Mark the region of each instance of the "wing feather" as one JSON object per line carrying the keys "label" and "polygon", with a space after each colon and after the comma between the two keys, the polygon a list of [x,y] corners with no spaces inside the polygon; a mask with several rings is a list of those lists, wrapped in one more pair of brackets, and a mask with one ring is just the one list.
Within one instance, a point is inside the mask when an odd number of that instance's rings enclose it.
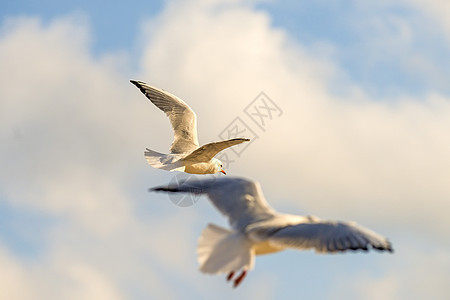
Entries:
{"label": "wing feather", "polygon": [[187,162],[191,161],[194,162],[207,162],[211,160],[216,154],[225,149],[232,146],[245,142],[250,141],[250,139],[242,138],[237,138],[228,140],[216,142],[206,144],[195,150],[190,154],[181,160]]}
{"label": "wing feather", "polygon": [[183,101],[174,95],[160,89],[151,86],[141,81],[130,80],[130,82],[137,86],[140,90],[150,101],[167,115],[170,121],[174,131],[174,140],[170,148],[171,153],[183,153],[190,152],[198,148],[199,146],[197,135],[197,127],[196,116],[193,110]]}
{"label": "wing feather", "polygon": [[239,231],[244,230],[247,225],[273,217],[276,213],[269,205],[265,199],[259,184],[256,182],[241,178],[235,178],[225,177],[221,178],[216,177],[206,180],[191,180],[174,185],[157,187],[150,190],[156,191],[177,192],[187,192],[197,194],[207,194],[213,205],[224,215],[228,217],[229,222],[232,227]]}
{"label": "wing feather", "polygon": [[294,248],[303,250],[310,249],[315,249],[318,253],[343,251],[352,250],[362,250],[366,251],[370,248],[376,249],[382,251],[393,251],[391,244],[387,239],[376,233],[368,229],[354,223],[329,221],[321,221],[317,219],[313,221],[302,222],[294,225],[272,226],[267,226],[264,222],[260,225],[254,223],[249,229],[249,234],[259,240],[267,240],[272,246],[280,248]]}

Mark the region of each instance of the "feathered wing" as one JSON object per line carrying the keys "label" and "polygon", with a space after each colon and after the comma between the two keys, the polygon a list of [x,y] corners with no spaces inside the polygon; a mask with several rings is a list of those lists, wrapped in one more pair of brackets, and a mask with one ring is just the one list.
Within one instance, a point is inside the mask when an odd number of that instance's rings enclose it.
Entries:
{"label": "feathered wing", "polygon": [[203,231],[199,239],[197,251],[198,255],[198,260],[200,267],[200,271],[211,274],[226,273],[243,269],[244,270],[252,270],[254,263],[254,252],[252,249],[252,244],[244,234],[229,230],[210,223]]}
{"label": "feathered wing", "polygon": [[141,81],[130,80],[130,82],[137,86],[144,95],[154,104],[168,116],[174,131],[174,140],[170,148],[171,153],[182,153],[191,152],[199,147],[197,135],[196,115],[192,109],[183,101],[174,95],[160,89],[151,86]]}
{"label": "feathered wing", "polygon": [[272,246],[280,248],[294,248],[304,250],[313,248],[316,252],[321,253],[334,252],[350,250],[363,250],[367,251],[371,248],[383,251],[393,252],[391,244],[386,238],[368,229],[353,223],[345,222],[323,221],[316,219],[311,222],[303,222],[295,225],[273,226],[263,226],[258,227],[256,223],[250,231],[249,235],[259,240],[267,240]]}
{"label": "feathered wing", "polygon": [[187,192],[197,194],[207,194],[210,200],[217,209],[223,214],[228,217],[229,222],[232,227],[238,231],[242,231],[246,226],[257,221],[269,218],[277,214],[268,204],[265,199],[259,183],[242,178],[235,178],[227,177],[219,178],[215,177],[211,179],[185,182],[176,185],[157,187],[153,188],[154,191],[179,192]]}
{"label": "feathered wing", "polygon": [[216,154],[223,150],[232,146],[240,144],[244,142],[250,141],[250,139],[242,138],[234,138],[236,139],[231,139],[223,141],[215,142],[206,144],[195,150],[184,158],[182,160],[186,162],[192,161],[195,162],[207,162],[211,160]]}
{"label": "feathered wing", "polygon": [[178,160],[180,155],[174,154],[164,154],[151,150],[147,148],[144,154],[147,161],[152,167],[169,171],[179,171],[183,172],[185,170],[185,166]]}

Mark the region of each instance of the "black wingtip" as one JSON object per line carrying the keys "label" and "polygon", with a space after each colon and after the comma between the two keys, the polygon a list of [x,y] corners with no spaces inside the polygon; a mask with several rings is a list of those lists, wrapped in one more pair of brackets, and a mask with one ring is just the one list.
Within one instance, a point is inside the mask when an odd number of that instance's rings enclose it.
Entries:
{"label": "black wingtip", "polygon": [[142,85],[146,85],[146,83],[142,81],[138,80],[135,80],[131,79],[130,82],[139,88],[141,88]]}
{"label": "black wingtip", "polygon": [[176,192],[179,191],[175,188],[165,187],[155,187],[153,188],[149,188],[148,192]]}
{"label": "black wingtip", "polygon": [[235,138],[228,140],[231,141],[238,141],[247,142],[251,140],[247,138],[242,138],[238,137],[240,138]]}
{"label": "black wingtip", "polygon": [[389,244],[389,247],[387,249],[388,252],[393,253],[394,253],[394,250],[391,244]]}
{"label": "black wingtip", "polygon": [[147,84],[141,81],[134,80],[130,80],[130,82],[136,86],[143,94],[147,96],[146,91],[144,86]]}
{"label": "black wingtip", "polygon": [[394,250],[391,243],[389,241],[388,244],[385,246],[372,246],[373,249],[383,252],[386,251],[390,253],[394,253]]}
{"label": "black wingtip", "polygon": [[391,242],[387,240],[387,248],[386,246],[384,250],[390,252],[390,253],[394,253],[394,250]]}

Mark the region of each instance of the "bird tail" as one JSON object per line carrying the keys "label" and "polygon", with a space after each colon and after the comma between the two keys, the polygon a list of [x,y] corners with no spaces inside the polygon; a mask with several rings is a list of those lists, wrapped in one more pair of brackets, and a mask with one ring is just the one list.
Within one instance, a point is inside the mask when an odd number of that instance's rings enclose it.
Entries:
{"label": "bird tail", "polygon": [[169,156],[146,148],[146,150],[144,153],[145,157],[147,161],[151,166],[155,168],[162,169],[170,171],[179,171],[183,172],[185,170],[185,166],[182,165],[180,161],[171,162],[171,160]]}
{"label": "bird tail", "polygon": [[240,233],[223,228],[213,224],[209,224],[203,231],[199,239],[197,251],[198,255],[198,261],[200,265],[200,271],[213,274],[220,273],[227,273],[240,270],[252,270],[254,263],[254,251],[251,243],[245,236]]}

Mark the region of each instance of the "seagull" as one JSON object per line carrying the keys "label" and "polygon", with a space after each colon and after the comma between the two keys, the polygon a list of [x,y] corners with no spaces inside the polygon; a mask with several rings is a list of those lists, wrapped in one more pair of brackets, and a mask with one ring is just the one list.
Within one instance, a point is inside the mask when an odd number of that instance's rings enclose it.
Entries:
{"label": "seagull", "polygon": [[198,142],[196,114],[186,103],[176,96],[165,91],[151,86],[141,81],[130,80],[131,83],[138,87],[143,94],[154,104],[167,115],[172,125],[174,132],[174,140],[170,148],[170,154],[162,154],[147,148],[144,154],[148,163],[155,168],[171,171],[179,171],[194,174],[212,174],[220,172],[226,174],[223,168],[223,163],[218,159],[213,157],[218,153],[226,148],[251,140],[246,138],[237,138],[216,142],[206,144],[200,147]]}
{"label": "seagull", "polygon": [[[198,242],[197,253],[201,272],[212,274],[226,273],[228,282],[234,278],[234,288],[240,284],[249,270],[253,270],[255,255],[268,254],[291,248],[301,250],[313,249],[318,253],[331,253],[361,250],[366,251],[370,249],[393,252],[392,244],[384,237],[353,222],[349,222],[322,220],[313,216],[303,216],[279,213],[269,206],[264,197],[259,183],[248,179],[233,177],[223,177],[204,180],[186,181],[176,185],[154,187],[149,191],[157,191],[181,193],[206,194],[214,206],[224,215],[228,218],[231,229],[227,229],[211,223],[203,230]],[[240,271],[239,276],[234,276]]]}

